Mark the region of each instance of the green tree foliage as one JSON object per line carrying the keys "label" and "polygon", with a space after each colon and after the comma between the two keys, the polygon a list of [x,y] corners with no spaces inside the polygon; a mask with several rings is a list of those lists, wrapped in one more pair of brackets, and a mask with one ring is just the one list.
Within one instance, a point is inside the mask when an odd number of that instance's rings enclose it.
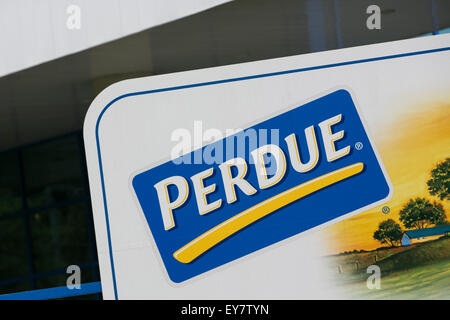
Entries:
{"label": "green tree foliage", "polygon": [[410,229],[420,229],[430,227],[433,225],[441,225],[446,224],[446,216],[445,211],[441,203],[434,201],[432,204],[427,198],[416,198],[414,199],[410,199],[408,203],[404,205],[404,206],[400,212],[400,220],[403,224],[405,228]]}
{"label": "green tree foliage", "polygon": [[383,244],[387,244],[391,247],[399,243],[402,237],[403,232],[400,225],[392,219],[388,219],[380,223],[378,229],[373,233],[373,238]]}
{"label": "green tree foliage", "polygon": [[446,158],[445,160],[437,164],[435,168],[431,170],[431,178],[427,182],[429,194],[439,197],[442,200],[447,199],[445,200],[450,200],[450,192],[449,194],[450,186],[450,158]]}

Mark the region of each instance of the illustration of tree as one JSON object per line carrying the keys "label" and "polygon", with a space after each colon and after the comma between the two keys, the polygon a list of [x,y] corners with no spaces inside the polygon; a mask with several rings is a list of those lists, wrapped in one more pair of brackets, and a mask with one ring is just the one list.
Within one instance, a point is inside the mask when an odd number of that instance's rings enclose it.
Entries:
{"label": "illustration of tree", "polygon": [[383,244],[387,244],[391,247],[399,243],[402,237],[403,232],[400,225],[392,219],[388,219],[380,223],[378,229],[373,233],[373,238]]}
{"label": "illustration of tree", "polygon": [[446,215],[443,206],[439,203],[435,201],[432,204],[427,198],[416,198],[414,199],[410,199],[408,203],[404,206],[400,212],[400,220],[403,224],[406,229],[420,229],[430,227],[433,225],[441,225],[446,224]]}
{"label": "illustration of tree", "polygon": [[445,200],[450,200],[450,192],[449,194],[450,186],[450,158],[446,158],[445,160],[437,164],[435,168],[431,170],[431,178],[427,182],[429,194],[439,197],[442,200],[447,199]]}

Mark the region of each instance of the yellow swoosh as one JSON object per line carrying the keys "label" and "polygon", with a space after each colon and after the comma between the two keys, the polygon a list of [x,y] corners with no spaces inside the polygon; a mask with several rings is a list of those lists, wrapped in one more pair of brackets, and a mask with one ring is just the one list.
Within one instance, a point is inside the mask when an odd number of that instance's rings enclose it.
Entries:
{"label": "yellow swoosh", "polygon": [[287,190],[260,203],[230,218],[191,241],[173,254],[174,258],[180,262],[185,263],[190,263],[199,256],[233,234],[260,219],[285,206],[297,200],[310,194],[361,172],[364,168],[364,164],[360,162],[337,170],[321,176]]}

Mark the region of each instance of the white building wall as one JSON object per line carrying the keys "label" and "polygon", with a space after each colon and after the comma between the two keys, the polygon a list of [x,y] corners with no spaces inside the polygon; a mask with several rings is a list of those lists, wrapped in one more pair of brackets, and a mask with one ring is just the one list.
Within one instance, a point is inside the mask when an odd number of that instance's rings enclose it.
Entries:
{"label": "white building wall", "polygon": [[[229,0],[85,0],[0,0],[0,77],[23,69],[101,44],[116,39],[205,10],[223,3],[231,1]],[[80,29],[68,29],[67,24],[68,19],[73,19],[74,11],[67,10],[72,4],[80,8]]]}

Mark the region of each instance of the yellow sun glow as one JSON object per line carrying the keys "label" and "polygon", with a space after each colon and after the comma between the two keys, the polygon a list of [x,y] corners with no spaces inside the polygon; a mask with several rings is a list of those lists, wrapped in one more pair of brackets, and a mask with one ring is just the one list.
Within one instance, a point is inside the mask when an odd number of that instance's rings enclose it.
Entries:
{"label": "yellow sun glow", "polygon": [[[385,127],[382,132],[376,132],[374,139],[391,180],[394,187],[394,194],[391,200],[385,204],[340,222],[320,231],[320,235],[329,246],[327,253],[331,254],[358,249],[370,250],[380,247],[380,243],[373,239],[373,234],[379,223],[389,218],[399,221],[399,212],[404,204],[411,198],[418,197],[426,197],[432,200],[440,200],[435,197],[430,196],[427,190],[426,182],[429,178],[431,169],[439,162],[450,156],[450,104],[412,106],[408,111],[407,115]],[[441,201],[449,218],[450,216],[450,206],[449,201]],[[388,206],[391,211],[387,214],[382,214],[382,206]]]}

